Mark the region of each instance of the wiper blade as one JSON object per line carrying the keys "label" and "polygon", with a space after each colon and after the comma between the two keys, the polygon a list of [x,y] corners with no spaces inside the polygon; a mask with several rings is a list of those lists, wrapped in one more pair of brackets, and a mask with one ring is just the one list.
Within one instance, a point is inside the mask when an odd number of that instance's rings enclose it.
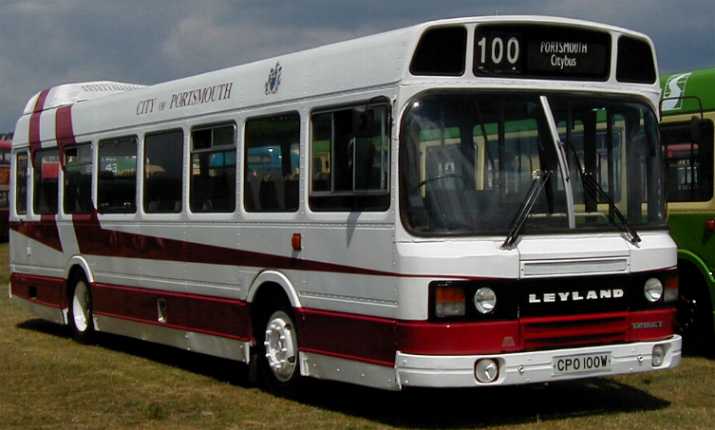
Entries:
{"label": "wiper blade", "polygon": [[[627,219],[615,204],[614,200],[612,198],[591,175],[580,171],[580,174],[584,187],[588,186],[590,192],[604,199],[609,206],[609,220],[624,231],[630,237],[629,241],[634,244],[641,242],[641,239],[634,227],[628,223]],[[615,217],[611,216],[612,213]]]}
{"label": "wiper blade", "polygon": [[597,204],[599,196],[608,202],[609,208],[608,219],[625,233],[630,236],[629,240],[633,245],[642,241],[634,227],[629,224],[626,218],[616,205],[613,199],[609,193],[605,192],[598,181],[590,174],[586,173],[582,166],[582,164],[577,152],[569,140],[567,139],[565,143],[567,147],[571,152],[576,162],[576,167],[578,170],[584,190],[589,192],[591,195],[596,197]]}
{"label": "wiper blade", "polygon": [[533,179],[529,189],[511,224],[511,228],[506,238],[501,247],[504,249],[511,249],[517,240],[530,213],[534,205],[548,181],[552,175],[552,171],[547,171]]}

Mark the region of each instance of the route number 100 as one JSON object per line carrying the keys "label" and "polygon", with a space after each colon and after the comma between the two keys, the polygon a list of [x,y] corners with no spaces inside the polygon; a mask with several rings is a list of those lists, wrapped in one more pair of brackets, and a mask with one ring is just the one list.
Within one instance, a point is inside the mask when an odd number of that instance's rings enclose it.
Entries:
{"label": "route number 100", "polygon": [[491,43],[489,45],[487,37],[482,37],[477,43],[480,53],[480,64],[486,64],[488,58],[494,66],[503,65],[505,60],[511,65],[516,65],[519,59],[520,51],[520,47],[519,40],[515,37],[511,37],[506,40],[506,43],[502,37],[495,37],[491,39]]}

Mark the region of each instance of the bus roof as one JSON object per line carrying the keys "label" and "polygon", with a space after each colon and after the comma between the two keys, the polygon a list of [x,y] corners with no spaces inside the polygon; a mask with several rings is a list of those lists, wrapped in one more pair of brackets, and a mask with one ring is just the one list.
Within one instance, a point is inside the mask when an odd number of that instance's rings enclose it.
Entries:
{"label": "bus roof", "polygon": [[663,94],[662,110],[663,116],[676,115],[691,113],[699,113],[701,108],[695,99],[675,99],[678,97],[696,97],[700,99],[704,111],[715,111],[715,67],[661,76],[661,83]]}
{"label": "bus roof", "polygon": [[[645,35],[620,28],[581,20],[539,16],[493,16],[458,18],[434,21],[280,56],[177,80],[144,87],[138,85],[101,82],[60,85],[36,94],[28,102],[22,117],[18,120],[14,142],[18,146],[24,146],[32,141],[54,141],[58,129],[78,137],[108,130],[114,130],[228,111],[283,103],[313,97],[339,94],[355,90],[382,88],[413,79],[447,80],[455,78],[412,76],[409,71],[410,61],[422,33],[436,27],[482,24],[540,24],[596,30],[611,33],[614,37],[625,34],[647,42],[652,47],[652,41]],[[120,85],[116,89],[91,95],[86,89],[86,85]],[[611,84],[613,80],[589,83],[593,88]],[[62,106],[72,105],[71,115],[66,112],[59,116]],[[54,114],[53,107],[57,107],[58,119],[39,120]],[[651,85],[654,95],[658,90],[657,85]],[[32,117],[37,123],[31,128]]]}

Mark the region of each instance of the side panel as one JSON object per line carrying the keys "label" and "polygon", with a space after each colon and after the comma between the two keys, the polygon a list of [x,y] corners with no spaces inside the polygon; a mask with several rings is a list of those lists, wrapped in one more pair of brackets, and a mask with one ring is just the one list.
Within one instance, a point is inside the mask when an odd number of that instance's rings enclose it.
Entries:
{"label": "side panel", "polygon": [[[706,221],[715,219],[715,189],[712,197],[709,201],[695,202],[672,202],[668,204],[670,232],[678,247],[678,259],[689,261],[695,265],[702,275],[703,283],[708,287],[711,307],[715,316],[715,278],[712,276],[715,268],[715,235],[706,229]],[[663,123],[680,123],[689,121],[692,114],[673,116],[667,116],[663,118]],[[715,121],[715,112],[704,112],[705,118]],[[715,185],[711,177],[711,184]],[[715,317],[712,321],[715,325]]]}
{"label": "side panel", "polygon": [[184,293],[97,283],[92,286],[94,313],[98,316],[103,316],[184,331],[189,331],[245,341],[251,340],[251,324],[248,304],[243,301]]}

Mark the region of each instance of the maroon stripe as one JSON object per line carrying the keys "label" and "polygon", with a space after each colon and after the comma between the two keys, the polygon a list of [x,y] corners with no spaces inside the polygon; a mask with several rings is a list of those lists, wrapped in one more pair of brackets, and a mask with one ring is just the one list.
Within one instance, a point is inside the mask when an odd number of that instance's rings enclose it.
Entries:
{"label": "maroon stripe", "polygon": [[72,124],[72,105],[59,107],[56,111],[55,132],[58,146],[59,158],[61,165],[64,166],[64,147],[76,144],[76,142]]}
{"label": "maroon stripe", "polygon": [[420,275],[404,274],[298,258],[198,243],[105,229],[100,224],[97,211],[90,214],[73,214],[72,219],[81,254],[117,257],[223,265],[256,267],[270,269],[284,269],[308,271],[342,273],[377,276],[449,279],[468,279],[473,280],[486,278],[463,275]]}
{"label": "maroon stripe", "polygon": [[474,355],[515,352],[521,349],[519,321],[468,322],[446,323],[401,320],[303,308],[295,310],[298,318],[300,349],[305,351],[386,366],[393,366],[396,352],[425,355]]}
{"label": "maroon stripe", "polygon": [[37,98],[33,109],[33,113],[38,113],[44,110],[44,106],[46,101],[46,99],[49,93],[50,89],[45,89],[39,93],[38,98]]}
{"label": "maroon stripe", "polygon": [[31,151],[31,160],[34,167],[35,156],[36,152],[40,149],[41,145],[40,132],[40,121],[42,112],[50,89],[45,89],[39,93],[33,111],[30,118],[29,131],[29,137],[28,139]]}
{"label": "maroon stripe", "polygon": [[[624,313],[607,313],[572,316],[540,317],[506,321],[460,322],[446,322],[410,321],[306,308],[295,308],[298,329],[299,347],[301,351],[392,367],[396,352],[424,355],[477,355],[518,352],[527,349],[525,330],[530,326],[555,326],[550,331],[552,342],[549,347],[569,346],[568,339],[561,340],[559,330],[569,329],[568,324],[588,319],[628,316],[628,339],[619,339],[618,342],[663,339],[672,335],[675,310],[670,308]],[[93,307],[96,314],[152,325],[245,341],[253,341],[250,304],[242,300],[186,293],[104,284],[92,284]],[[67,307],[67,298],[64,279],[14,273],[10,276],[13,295],[52,307]],[[158,322],[157,301],[160,297],[166,301],[166,323]],[[605,339],[588,339],[586,344],[604,344]],[[643,328],[634,328],[634,323],[654,323]],[[35,288],[34,297],[30,290],[31,286]]]}
{"label": "maroon stripe", "polygon": [[504,353],[520,351],[522,347],[520,332],[520,324],[518,320],[504,321],[463,322],[440,323],[421,321],[400,321],[397,329],[398,348],[401,352],[413,354],[428,355],[474,355]]}
{"label": "maroon stripe", "polygon": [[[241,300],[159,290],[95,283],[92,287],[93,309],[96,314],[125,319],[133,321],[187,331],[192,331],[217,336],[246,341],[251,340],[251,321],[248,303]],[[160,298],[166,301],[166,322],[159,322],[157,302]]]}
{"label": "maroon stripe", "polygon": [[396,348],[396,320],[360,315],[304,308],[295,309],[299,331],[299,344],[301,350],[386,366],[393,366]]}
{"label": "maroon stripe", "polygon": [[66,284],[63,278],[59,278],[36,275],[32,275],[17,273],[12,273],[10,279],[11,287],[11,291],[13,295],[29,301],[50,307],[62,309],[67,307],[67,297]]}
{"label": "maroon stripe", "polygon": [[14,221],[10,222],[10,228],[15,231],[31,239],[35,240],[60,252],[64,251],[63,250],[56,221],[56,215],[51,214],[41,215],[40,221]]}

